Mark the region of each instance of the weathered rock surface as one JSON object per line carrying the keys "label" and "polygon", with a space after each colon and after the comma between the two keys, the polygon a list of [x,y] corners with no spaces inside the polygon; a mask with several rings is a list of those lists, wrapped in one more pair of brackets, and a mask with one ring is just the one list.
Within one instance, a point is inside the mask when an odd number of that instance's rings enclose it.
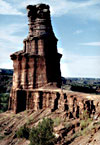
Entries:
{"label": "weathered rock surface", "polygon": [[[38,99],[36,96],[32,98],[32,94],[34,95],[39,92],[34,93],[34,88],[39,88],[44,86],[48,86],[52,84],[53,87],[61,87],[61,80],[60,63],[60,59],[62,55],[57,52],[57,39],[54,34],[51,23],[49,6],[44,4],[38,4],[40,5],[36,5],[32,6],[32,5],[27,6],[28,15],[29,23],[29,34],[27,38],[23,41],[24,45],[24,46],[23,50],[17,52],[11,55],[11,58],[13,61],[14,72],[13,77],[13,84],[10,97],[9,109],[13,109],[15,113],[22,111],[26,109],[25,104],[30,103],[28,107],[30,109],[33,107],[34,110],[34,100],[32,103],[32,99]],[[17,107],[19,103],[19,101],[24,103],[22,104],[24,105],[22,110],[17,109]],[[26,100],[31,100],[27,102]]]}
{"label": "weathered rock surface", "polygon": [[13,60],[14,66],[13,86],[13,90],[14,88],[29,89],[38,88],[47,84],[50,82],[55,82],[57,86],[61,87],[61,80],[60,67],[60,63],[61,53],[60,55],[57,51],[57,38],[56,38],[52,29],[50,15],[49,6],[44,4],[38,4],[40,5],[36,5],[32,6],[32,5],[27,6],[28,15],[29,21],[29,34],[27,38],[23,41],[24,45],[24,46],[23,50],[15,53],[11,55],[11,59]]}
{"label": "weathered rock surface", "polygon": [[[35,112],[34,109],[29,109],[23,112],[16,114],[10,111],[3,113],[0,114],[0,125],[1,135],[0,135],[3,139],[1,140],[0,145],[9,145],[14,144],[18,145],[23,144],[29,145],[29,141],[24,139],[20,139],[16,138],[15,134],[16,130],[25,124],[26,124],[31,128],[36,125],[45,117],[49,117],[55,120],[54,132],[56,136],[58,139],[57,144],[59,145],[67,145],[68,143],[66,144],[66,138],[70,139],[68,144],[76,145],[80,144],[84,145],[86,144],[90,145],[90,144],[95,142],[95,145],[99,145],[99,139],[100,119],[100,95],[93,95],[75,92],[72,92],[58,89],[54,90],[50,89],[51,90],[44,90],[42,89],[37,92],[41,92],[44,97],[42,102],[44,102],[45,106],[41,104],[37,101],[38,102],[38,106],[42,106],[42,108],[38,108]],[[89,114],[94,119],[93,121],[94,127],[96,123],[98,125],[97,126],[91,130],[91,126],[89,133],[83,136],[82,135],[78,137],[75,139],[71,140],[71,138],[80,128],[80,119],[85,110],[87,110]],[[49,105],[47,99],[50,94],[52,94],[52,95],[49,99]],[[49,106],[46,108],[44,107],[47,105]],[[48,93],[49,91],[49,95],[47,95]]]}

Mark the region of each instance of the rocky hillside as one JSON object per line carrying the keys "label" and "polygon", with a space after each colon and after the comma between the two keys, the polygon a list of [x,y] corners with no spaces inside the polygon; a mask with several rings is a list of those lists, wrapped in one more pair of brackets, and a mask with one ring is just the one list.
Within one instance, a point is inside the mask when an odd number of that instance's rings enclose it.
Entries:
{"label": "rocky hillside", "polygon": [[1,75],[0,73],[0,93],[9,93],[11,88],[12,82],[12,75]]}
{"label": "rocky hillside", "polygon": [[[25,125],[29,128],[32,128],[33,126],[37,126],[40,121],[44,118],[51,118],[54,122],[54,134],[56,138],[55,145],[69,145],[67,144],[74,145],[99,145],[100,143],[100,95],[93,95],[80,93],[70,92],[66,92],[67,94],[67,101],[65,97],[65,102],[63,102],[62,106],[66,104],[66,100],[68,106],[64,108],[56,108],[56,110],[53,110],[49,108],[45,109],[42,109],[34,112],[31,110],[27,110],[23,112],[16,114],[10,111],[5,112],[0,114],[0,132],[1,130],[0,139],[0,145],[14,145],[12,144],[21,145],[27,145],[31,142],[27,139],[23,138],[17,138],[16,133],[16,132],[21,126]],[[74,105],[75,103],[75,97],[77,100],[81,99],[76,103],[83,101],[83,105],[85,108],[82,109],[80,113],[79,113]],[[94,104],[88,103],[88,111],[86,108],[87,100],[89,102],[93,101],[93,103]],[[95,110],[91,112],[91,108],[93,110],[93,105],[94,105]],[[82,104],[80,104],[81,108]],[[71,114],[72,111],[72,116]]]}

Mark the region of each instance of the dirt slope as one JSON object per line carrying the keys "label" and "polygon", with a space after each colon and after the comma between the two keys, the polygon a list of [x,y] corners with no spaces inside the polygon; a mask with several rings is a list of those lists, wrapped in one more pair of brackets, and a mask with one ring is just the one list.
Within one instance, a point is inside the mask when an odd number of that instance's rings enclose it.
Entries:
{"label": "dirt slope", "polygon": [[[26,111],[16,114],[12,113],[14,112],[9,111],[0,114],[0,145],[27,145],[31,142],[29,140],[17,138],[16,136],[16,132],[18,129],[19,128],[25,124],[30,128],[37,125],[39,121],[40,121],[45,117],[52,118],[54,121],[54,133],[57,138],[57,143],[56,141],[55,145],[69,145],[67,144],[74,145],[100,145],[100,111],[99,104],[96,109],[97,111],[91,119],[89,118],[83,119],[82,121],[82,117],[78,118],[68,118],[65,111],[57,110],[53,112],[52,112],[50,108],[48,108],[44,110],[39,110],[35,112],[34,112],[31,110]],[[96,101],[100,102],[100,96],[92,95],[91,97],[88,93],[87,98],[92,99],[95,101]],[[85,113],[85,115],[83,117],[87,115]],[[88,120],[88,124],[87,122]]]}

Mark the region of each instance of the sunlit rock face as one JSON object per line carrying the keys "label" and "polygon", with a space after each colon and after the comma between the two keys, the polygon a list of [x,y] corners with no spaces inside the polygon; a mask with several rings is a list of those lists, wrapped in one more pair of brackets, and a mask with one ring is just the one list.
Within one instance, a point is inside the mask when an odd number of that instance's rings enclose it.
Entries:
{"label": "sunlit rock face", "polygon": [[[29,23],[29,32],[28,36],[23,42],[23,50],[16,52],[10,56],[13,61],[14,72],[13,77],[13,84],[11,92],[10,103],[9,108],[10,108],[16,111],[18,100],[21,102],[25,102],[24,105],[25,105],[21,111],[26,109],[27,99],[27,92],[30,90],[39,88],[44,87],[60,88],[61,86],[61,80],[60,63],[60,59],[62,55],[57,52],[57,38],[56,38],[52,28],[50,14],[49,6],[44,4],[40,4],[36,5],[28,5],[27,7],[27,11]],[[20,91],[17,90],[22,90],[22,94]],[[26,96],[24,97],[21,96]]]}

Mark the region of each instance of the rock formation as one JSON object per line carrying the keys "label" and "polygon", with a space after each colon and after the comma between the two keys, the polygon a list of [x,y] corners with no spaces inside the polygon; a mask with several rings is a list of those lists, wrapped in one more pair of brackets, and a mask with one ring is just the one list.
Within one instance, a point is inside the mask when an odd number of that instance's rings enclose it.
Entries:
{"label": "rock formation", "polygon": [[[23,41],[24,45],[23,51],[19,51],[11,55],[11,58],[13,61],[14,72],[13,77],[13,85],[11,91],[10,97],[9,108],[10,109],[14,110],[15,113],[22,111],[26,109],[38,109],[38,107],[37,103],[39,103],[39,92],[37,92],[33,89],[36,89],[42,87],[48,88],[48,86],[57,88],[61,87],[61,80],[60,63],[60,59],[62,55],[57,52],[57,39],[54,34],[51,23],[49,6],[44,4],[40,4],[36,5],[31,5],[27,6],[28,15],[29,23],[29,34],[27,38]],[[40,100],[42,100],[41,96]]]}
{"label": "rock formation", "polygon": [[[12,111],[8,111],[4,113],[0,113],[0,145],[10,145],[14,144],[23,145],[29,145],[30,141],[29,140],[25,140],[25,138],[16,138],[16,133],[19,129],[20,128],[24,126],[24,125],[30,128],[37,126],[38,123],[44,118],[52,118],[54,122],[54,134],[57,138],[55,145],[68,145],[66,144],[75,145],[79,145],[77,144],[86,145],[95,145],[93,144],[98,145],[100,144],[100,95],[95,95],[91,94],[91,95],[84,93],[75,92],[71,92],[66,90],[61,91],[61,89],[57,90],[51,90],[53,89],[48,90],[45,90],[36,92],[42,95],[37,98],[38,105],[37,106],[44,109],[38,109],[37,111],[33,111],[37,108],[35,108],[31,110],[24,111],[15,115]],[[30,94],[29,99],[30,103],[32,98]],[[36,95],[35,90],[34,91],[34,95]],[[34,105],[34,103],[33,103],[29,105]]]}
{"label": "rock formation", "polygon": [[[54,129],[54,135],[56,136],[56,140],[55,145],[61,145],[69,144],[73,145],[82,144],[82,145],[89,144],[100,144],[100,95],[93,95],[76,92],[76,93],[71,91],[59,89],[61,85],[60,62],[61,55],[57,51],[57,40],[53,32],[51,24],[50,17],[49,6],[42,4],[38,4],[40,5],[30,6],[27,7],[29,20],[29,36],[24,41],[24,46],[23,50],[15,53],[10,56],[13,61],[14,69],[13,80],[13,84],[10,95],[9,105],[9,109],[13,110],[16,113],[21,112],[21,113],[14,115],[14,113],[10,111],[5,112],[0,114],[0,127],[1,133],[0,138],[1,139],[0,145],[15,144],[27,145],[31,142],[29,140],[16,138],[16,133],[18,129],[24,125],[31,128],[35,126],[44,118],[52,118],[55,124]],[[87,120],[83,118],[87,115]],[[29,111],[23,111],[27,109]],[[81,126],[83,121],[83,127]]]}

